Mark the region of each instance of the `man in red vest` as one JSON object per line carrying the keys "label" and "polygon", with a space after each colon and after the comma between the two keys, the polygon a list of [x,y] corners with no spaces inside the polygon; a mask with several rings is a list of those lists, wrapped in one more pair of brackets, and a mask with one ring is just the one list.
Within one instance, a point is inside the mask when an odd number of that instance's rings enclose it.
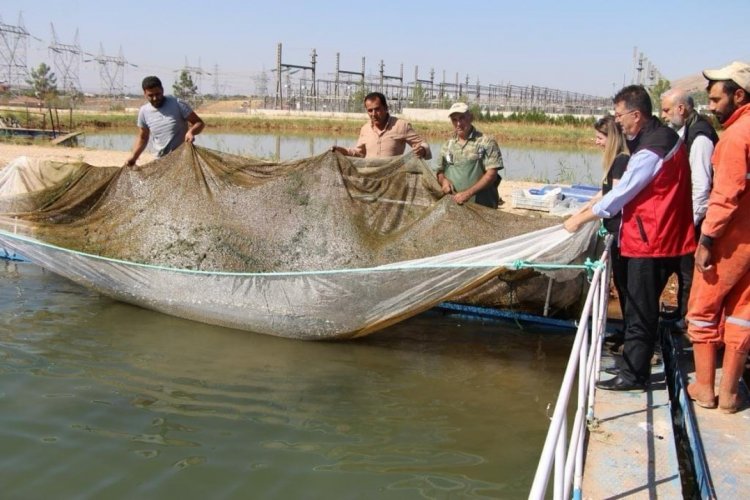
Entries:
{"label": "man in red vest", "polygon": [[750,177],[750,64],[736,62],[717,70],[705,70],[702,75],[708,80],[709,108],[725,128],[713,154],[714,182],[701,230],[702,234],[695,256],[696,273],[692,285],[688,309],[688,333],[693,343],[696,373],[696,382],[688,386],[688,394],[698,405],[709,408],[716,408],[714,388],[717,346],[723,342],[725,347],[718,401],[719,408],[726,413],[735,413],[741,406],[738,390],[739,380],[744,371],[750,346],[750,190],[748,184]]}
{"label": "man in red vest", "polygon": [[631,155],[626,170],[619,183],[588,211],[577,214],[565,221],[564,226],[568,231],[575,232],[585,223],[599,218],[609,218],[621,211],[622,215],[619,246],[621,255],[628,258],[627,298],[625,311],[626,325],[622,362],[615,377],[595,384],[600,389],[620,391],[644,390],[650,377],[650,363],[656,342],[659,313],[659,299],[669,276],[678,269],[681,257],[694,251],[696,247],[691,206],[691,190],[690,169],[686,148],[675,131],[665,126],[654,116],[650,96],[643,86],[631,85],[620,90],[613,99],[615,119],[623,129]]}

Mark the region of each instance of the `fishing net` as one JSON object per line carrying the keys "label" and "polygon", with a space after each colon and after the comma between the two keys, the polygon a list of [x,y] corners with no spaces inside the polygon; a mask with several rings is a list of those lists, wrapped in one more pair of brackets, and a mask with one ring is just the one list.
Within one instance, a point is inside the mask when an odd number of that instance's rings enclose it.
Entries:
{"label": "fishing net", "polygon": [[411,154],[386,160],[360,160],[329,153],[288,163],[256,160],[187,145],[140,168],[96,167],[76,163],[58,183],[25,192],[0,194],[0,243],[51,270],[117,299],[189,319],[287,337],[318,339],[363,336],[447,300],[536,311],[546,300],[550,276],[557,286],[550,296],[553,307],[561,309],[578,301],[584,279],[578,270],[516,270],[518,260],[565,264],[579,262],[587,255],[594,228],[571,235],[559,226],[559,219],[510,214],[473,204],[459,205],[443,195],[428,165]]}
{"label": "fishing net", "polygon": [[[93,167],[82,163],[67,163],[35,159],[22,156],[13,160],[0,170],[0,200],[10,201],[13,195],[37,192],[54,186],[59,189],[65,189],[88,170]],[[20,206],[10,207],[6,205],[5,209],[32,210],[39,207],[30,206],[24,207]],[[18,201],[32,202],[30,199],[14,198]]]}

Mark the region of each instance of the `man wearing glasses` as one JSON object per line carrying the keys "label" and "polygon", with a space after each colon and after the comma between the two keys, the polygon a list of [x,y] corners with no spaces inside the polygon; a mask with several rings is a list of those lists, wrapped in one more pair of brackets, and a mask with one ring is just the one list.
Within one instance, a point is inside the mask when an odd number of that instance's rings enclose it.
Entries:
{"label": "man wearing glasses", "polygon": [[631,155],[626,170],[619,183],[588,211],[573,216],[564,222],[564,228],[575,233],[584,223],[601,218],[610,218],[622,210],[622,223],[619,242],[621,255],[628,257],[628,272],[626,310],[626,328],[622,362],[615,377],[595,384],[601,389],[619,391],[644,390],[649,380],[651,359],[655,346],[659,312],[659,299],[669,276],[678,269],[681,257],[696,250],[692,211],[690,170],[686,148],[675,131],[662,124],[653,114],[650,96],[643,86],[631,85],[620,90],[614,98],[614,116],[625,134]]}

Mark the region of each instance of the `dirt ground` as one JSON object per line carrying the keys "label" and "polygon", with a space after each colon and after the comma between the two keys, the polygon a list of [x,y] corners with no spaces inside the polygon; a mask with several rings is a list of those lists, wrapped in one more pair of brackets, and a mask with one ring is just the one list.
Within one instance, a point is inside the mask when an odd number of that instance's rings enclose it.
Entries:
{"label": "dirt ground", "polygon": [[676,275],[671,276],[663,293],[662,292],[661,300],[663,304],[675,307],[677,303],[677,291],[678,287]]}
{"label": "dirt ground", "polygon": [[[4,166],[12,160],[21,156],[26,156],[30,158],[50,160],[65,162],[77,162],[82,161],[97,166],[114,166],[123,165],[129,156],[130,152],[90,149],[92,148],[74,147],[10,144],[0,143],[0,167]],[[144,163],[153,159],[153,155],[144,152],[139,159],[139,163]]]}

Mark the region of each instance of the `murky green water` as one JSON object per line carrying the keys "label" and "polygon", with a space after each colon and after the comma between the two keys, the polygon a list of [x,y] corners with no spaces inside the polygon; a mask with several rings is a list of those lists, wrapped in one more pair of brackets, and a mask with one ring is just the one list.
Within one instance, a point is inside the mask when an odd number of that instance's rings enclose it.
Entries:
{"label": "murky green water", "polygon": [[214,327],[166,316],[107,299],[30,264],[0,263],[0,498],[518,498],[527,496],[547,428],[546,405],[555,399],[573,337],[525,331],[426,314],[359,341],[316,343],[287,340]]}

